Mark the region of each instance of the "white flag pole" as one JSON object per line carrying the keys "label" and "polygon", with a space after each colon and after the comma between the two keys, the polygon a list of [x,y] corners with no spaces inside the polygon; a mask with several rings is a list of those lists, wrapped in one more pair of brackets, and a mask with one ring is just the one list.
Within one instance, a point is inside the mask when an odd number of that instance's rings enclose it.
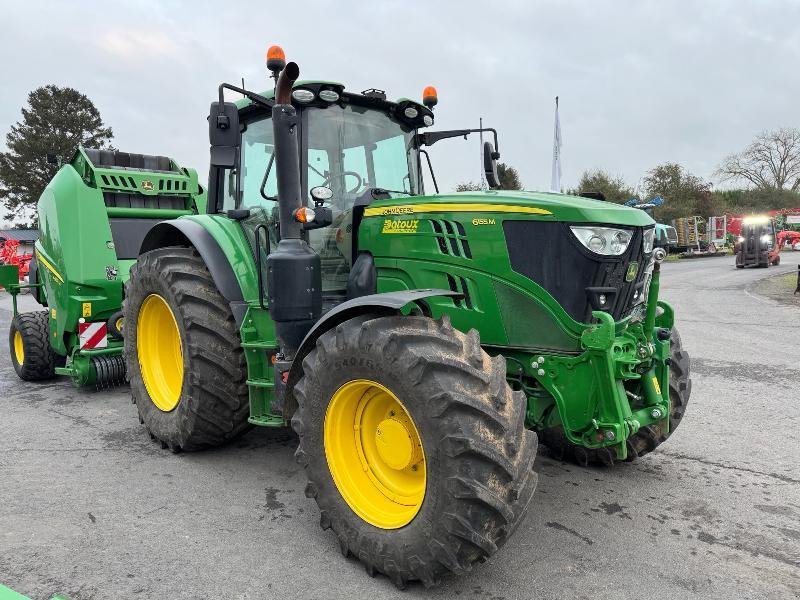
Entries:
{"label": "white flag pole", "polygon": [[555,98],[555,118],[554,127],[553,150],[551,180],[551,184],[550,188],[551,192],[561,193],[561,149],[562,143],[559,113],[559,99],[557,95]]}

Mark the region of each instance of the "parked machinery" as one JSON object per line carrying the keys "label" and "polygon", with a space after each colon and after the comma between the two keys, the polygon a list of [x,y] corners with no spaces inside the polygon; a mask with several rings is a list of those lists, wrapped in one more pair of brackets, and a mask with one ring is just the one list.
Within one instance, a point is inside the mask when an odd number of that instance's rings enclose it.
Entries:
{"label": "parked machinery", "polygon": [[[70,161],[62,167],[45,189],[38,203],[38,216],[41,235],[36,244],[28,278],[29,285],[20,284],[18,269],[13,266],[4,266],[0,272],[0,283],[15,295],[14,314],[9,336],[12,363],[18,375],[28,381],[47,379],[57,374],[69,376],[78,385],[109,385],[125,381],[125,367],[122,355],[123,322],[121,309],[124,284],[144,238],[151,227],[164,220],[205,211],[205,192],[198,184],[197,171],[181,167],[168,157],[79,148]],[[35,300],[47,309],[19,314],[16,309],[16,292],[30,287]]]}

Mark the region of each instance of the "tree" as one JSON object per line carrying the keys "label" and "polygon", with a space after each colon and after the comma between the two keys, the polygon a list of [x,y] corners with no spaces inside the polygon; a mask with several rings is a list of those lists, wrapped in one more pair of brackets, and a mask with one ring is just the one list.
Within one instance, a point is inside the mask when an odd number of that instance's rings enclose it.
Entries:
{"label": "tree", "polygon": [[633,190],[627,185],[622,177],[615,177],[600,169],[583,171],[576,190],[570,190],[570,193],[576,195],[582,192],[599,192],[603,193],[607,201],[618,203],[623,203],[634,196]]}
{"label": "tree", "polygon": [[[500,185],[499,189],[504,190],[523,190],[522,185],[517,170],[513,167],[504,163],[497,163],[497,171]],[[455,192],[474,191],[480,191],[485,188],[480,183],[476,183],[472,181],[465,181],[457,184],[455,188]]]}
{"label": "tree", "polygon": [[505,190],[522,190],[523,188],[517,170],[513,167],[504,163],[497,163],[497,169],[500,185],[500,189]]}
{"label": "tree", "polygon": [[35,206],[41,194],[60,166],[48,161],[48,155],[54,155],[58,162],[66,162],[79,144],[94,148],[106,148],[113,135],[111,128],[104,127],[99,111],[85,95],[69,87],[62,88],[48,84],[29,93],[27,107],[22,108],[22,120],[13,125],[6,137],[7,152],[0,153],[0,199],[10,212],[6,218],[25,216],[26,210]]}
{"label": "tree", "polygon": [[800,191],[800,128],[782,128],[769,132],[762,132],[742,152],[728,156],[717,169],[714,174],[722,180],[745,180],[758,189],[770,189]]}
{"label": "tree", "polygon": [[666,163],[649,170],[643,180],[643,190],[646,198],[651,198],[658,195],[665,199],[665,203],[654,211],[657,220],[664,222],[680,217],[699,215],[705,217],[715,215],[715,199],[711,192],[712,184],[685,170],[681,165],[674,163]]}

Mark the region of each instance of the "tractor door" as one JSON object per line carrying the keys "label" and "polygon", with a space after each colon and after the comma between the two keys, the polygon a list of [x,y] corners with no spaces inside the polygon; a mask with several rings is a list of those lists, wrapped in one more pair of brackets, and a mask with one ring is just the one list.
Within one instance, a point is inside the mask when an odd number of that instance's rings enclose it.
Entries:
{"label": "tractor door", "polygon": [[358,254],[357,228],[358,224],[357,214],[363,199],[370,191],[379,188],[393,195],[410,196],[418,193],[417,160],[412,148],[412,132],[387,116],[385,112],[350,105],[305,110],[303,118],[301,153],[307,157],[307,167],[303,172],[303,187],[306,198],[313,187],[322,186],[330,188],[333,194],[327,205],[333,212],[333,223],[328,227],[309,231],[309,244],[321,256],[322,270],[323,301],[327,304],[345,299],[351,270]]}
{"label": "tractor door", "polygon": [[[354,221],[354,212],[357,201],[371,190],[380,188],[394,195],[414,195],[418,193],[417,161],[412,142],[413,132],[387,116],[385,112],[350,106],[334,106],[302,109],[300,125],[300,151],[302,194],[309,206],[314,208],[309,192],[313,187],[322,186],[330,188],[333,193],[326,206],[331,209],[333,220],[330,226],[310,230],[305,233],[308,243],[321,258],[323,303],[326,310],[346,299],[349,276],[358,251]],[[254,251],[260,251],[262,268],[266,268],[266,255],[275,248],[280,237],[277,196],[277,181],[273,158],[274,134],[270,115],[263,112],[243,122],[238,173],[236,167],[227,170],[224,178],[222,212],[236,208],[235,196],[238,188],[241,199],[238,208],[249,209],[249,216],[240,221]]]}

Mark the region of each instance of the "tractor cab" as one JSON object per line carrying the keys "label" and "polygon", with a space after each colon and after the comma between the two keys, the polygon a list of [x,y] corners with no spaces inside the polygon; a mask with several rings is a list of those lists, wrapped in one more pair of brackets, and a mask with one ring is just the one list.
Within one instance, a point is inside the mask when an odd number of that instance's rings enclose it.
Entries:
{"label": "tractor cab", "polygon": [[[428,109],[412,102],[391,103],[378,93],[350,94],[343,91],[343,86],[331,83],[300,82],[294,86],[292,95],[297,111],[300,131],[299,150],[301,197],[305,199],[304,236],[321,260],[323,297],[332,303],[345,298],[355,251],[355,235],[364,207],[376,198],[404,197],[421,194],[422,184],[414,136],[417,128],[425,125],[424,118],[432,123],[432,115]],[[241,223],[254,239],[256,226],[267,223],[269,251],[274,251],[280,238],[277,170],[275,166],[275,140],[271,110],[256,105],[240,108],[241,143],[239,165],[226,171],[216,203],[221,212],[237,211],[248,214]]]}
{"label": "tractor cab", "polygon": [[753,216],[743,219],[741,231],[735,244],[736,268],[751,266],[766,268],[771,265],[778,265],[780,261],[779,247],[776,241],[776,230],[774,221],[769,216]]}

